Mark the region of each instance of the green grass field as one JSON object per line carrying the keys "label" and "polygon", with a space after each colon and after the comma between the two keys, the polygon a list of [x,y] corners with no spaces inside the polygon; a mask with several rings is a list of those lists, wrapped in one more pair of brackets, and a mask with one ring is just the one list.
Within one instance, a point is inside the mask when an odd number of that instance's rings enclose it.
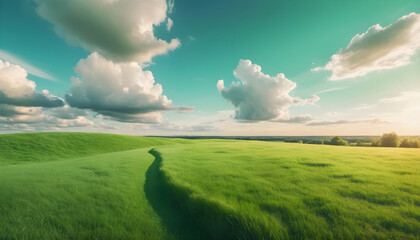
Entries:
{"label": "green grass field", "polygon": [[66,133],[0,134],[0,239],[420,239],[420,149],[364,148],[298,144],[291,143],[226,140],[194,140],[151,138],[102,134]]}

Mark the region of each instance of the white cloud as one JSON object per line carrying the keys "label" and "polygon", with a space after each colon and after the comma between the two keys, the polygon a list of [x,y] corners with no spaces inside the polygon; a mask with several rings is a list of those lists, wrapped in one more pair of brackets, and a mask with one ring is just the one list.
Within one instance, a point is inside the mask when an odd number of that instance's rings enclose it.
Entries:
{"label": "white cloud", "polygon": [[10,53],[0,49],[0,58],[5,60],[9,62],[20,66],[24,68],[28,73],[41,78],[48,79],[46,80],[58,81],[56,78],[45,72],[45,71],[33,66],[30,64],[22,60]]}
{"label": "white cloud", "polygon": [[166,27],[167,25],[167,30],[170,31],[173,25],[173,22],[171,18],[168,18],[167,23]]}
{"label": "white cloud", "polygon": [[64,105],[64,101],[61,99],[51,94],[46,90],[44,90],[40,93],[35,92],[36,84],[32,81],[27,79],[27,73],[25,69],[17,65],[11,64],[8,61],[4,62],[0,60],[0,104],[6,104],[18,106],[24,106],[31,107],[29,106],[52,107],[60,107]]}
{"label": "white cloud", "polygon": [[84,109],[90,109],[106,117],[123,122],[161,122],[161,117],[163,111],[178,109],[181,111],[186,111],[188,107],[176,107],[172,106],[172,101],[162,94],[162,85],[156,84],[152,72],[148,71],[143,71],[138,63],[125,63],[117,64],[105,59],[97,53],[93,53],[86,59],[81,59],[75,68],[75,72],[81,77],[79,78],[72,77],[72,85],[66,97],[67,102],[73,107]]}
{"label": "white cloud", "polygon": [[31,94],[35,91],[36,83],[27,79],[27,72],[21,67],[17,65],[11,64],[8,62],[4,62],[0,60],[0,91],[4,93],[6,96],[11,98],[22,97]]}
{"label": "white cloud", "polygon": [[[114,61],[121,61],[125,62],[129,61],[144,62],[150,61],[153,56],[163,54],[178,47],[180,43],[178,39],[173,39],[168,42],[161,39],[157,39],[154,35],[154,27],[164,22],[167,17],[167,4],[165,0],[76,0],[70,1],[66,0],[34,0],[37,4],[36,10],[39,15],[45,19],[53,23],[56,33],[64,38],[71,43],[80,45],[90,52],[98,52],[103,56]],[[169,11],[174,7],[171,1]]]}
{"label": "white cloud", "polygon": [[382,27],[378,24],[371,27],[364,33],[355,35],[349,44],[345,49],[340,49],[338,53],[334,54],[329,62],[323,67],[319,67],[312,69],[313,71],[328,70],[332,72],[330,80],[339,80],[363,76],[371,72],[380,70],[396,68],[410,63],[410,59],[420,48],[420,14],[412,13],[402,17],[392,24],[386,27]]}
{"label": "white cloud", "polygon": [[217,86],[223,97],[230,101],[236,107],[235,115],[235,119],[239,120],[252,121],[277,120],[290,120],[288,108],[294,105],[303,105],[309,103],[313,103],[319,100],[319,97],[315,95],[308,99],[302,99],[297,97],[293,97],[288,94],[296,87],[295,83],[286,78],[284,74],[280,73],[276,76],[272,77],[261,72],[261,66],[254,64],[249,60],[240,60],[238,66],[234,72],[234,76],[241,82],[233,82],[230,87],[225,87],[223,79],[218,81]]}

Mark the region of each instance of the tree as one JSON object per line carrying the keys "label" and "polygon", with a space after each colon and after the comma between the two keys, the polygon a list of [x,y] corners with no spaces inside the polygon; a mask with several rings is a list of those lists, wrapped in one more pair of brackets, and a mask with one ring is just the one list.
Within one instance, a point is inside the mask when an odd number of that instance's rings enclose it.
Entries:
{"label": "tree", "polygon": [[420,148],[420,143],[418,139],[414,139],[412,142],[412,146],[411,144],[412,148]]}
{"label": "tree", "polygon": [[380,145],[380,139],[373,139],[371,145],[373,147],[379,147]]}
{"label": "tree", "polygon": [[314,140],[310,140],[304,143],[309,144],[324,144],[323,140],[320,140],[316,139]]}
{"label": "tree", "polygon": [[420,148],[420,143],[418,139],[410,139],[407,138],[403,139],[403,140],[399,146],[399,147],[408,148]]}
{"label": "tree", "polygon": [[390,132],[392,133],[384,133],[381,138],[380,141],[380,145],[383,147],[397,147],[399,145],[400,139],[399,141],[399,136],[394,132]]}
{"label": "tree", "polygon": [[333,145],[340,145],[347,146],[348,144],[348,142],[337,136],[333,138],[332,137],[330,144]]}

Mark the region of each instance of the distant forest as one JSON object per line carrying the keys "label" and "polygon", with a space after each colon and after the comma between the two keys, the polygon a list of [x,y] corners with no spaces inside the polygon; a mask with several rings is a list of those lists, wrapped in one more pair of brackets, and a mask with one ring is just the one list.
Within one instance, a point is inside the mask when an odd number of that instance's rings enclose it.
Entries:
{"label": "distant forest", "polygon": [[270,141],[279,141],[296,143],[309,144],[341,145],[357,146],[364,147],[397,147],[420,148],[420,136],[399,136],[395,133],[386,133],[381,136],[308,136],[188,136],[184,135],[176,136],[161,136],[159,137],[172,138],[197,139],[224,139],[247,140]]}

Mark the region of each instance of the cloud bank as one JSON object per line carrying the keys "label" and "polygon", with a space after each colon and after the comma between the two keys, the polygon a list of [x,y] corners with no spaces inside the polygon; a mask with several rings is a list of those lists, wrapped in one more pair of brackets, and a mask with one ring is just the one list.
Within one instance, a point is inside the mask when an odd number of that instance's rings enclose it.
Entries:
{"label": "cloud bank", "polygon": [[239,120],[252,121],[281,120],[287,121],[300,120],[304,120],[298,118],[292,119],[289,114],[288,107],[295,105],[303,105],[309,103],[313,103],[319,100],[319,97],[315,95],[308,99],[302,99],[297,97],[293,97],[288,94],[296,87],[295,83],[286,78],[284,74],[280,73],[276,76],[272,77],[261,72],[261,66],[254,64],[249,60],[240,60],[238,65],[234,72],[234,76],[241,82],[233,82],[230,87],[225,87],[223,80],[218,80],[217,87],[223,97],[232,103],[235,107],[235,119]]}
{"label": "cloud bank", "polygon": [[[165,0],[76,0],[70,1],[66,0],[35,0],[37,5],[36,10],[41,17],[53,23],[56,33],[64,38],[70,43],[80,45],[90,52],[97,52],[108,59],[120,62],[126,62],[130,61],[141,62],[150,61],[153,56],[163,54],[178,47],[180,43],[178,39],[173,39],[168,42],[154,37],[154,27],[164,22],[167,17],[167,4]],[[172,0],[169,11],[173,8],[173,1]]]}
{"label": "cloud bank", "polygon": [[27,73],[25,69],[17,65],[11,64],[9,62],[0,60],[0,104],[6,104],[18,106],[36,107],[45,107],[47,108],[64,106],[64,101],[58,97],[50,94],[48,90],[43,90],[41,93],[35,92],[36,85],[35,82],[27,79]]}
{"label": "cloud bank", "polygon": [[[125,122],[160,122],[163,111],[178,109],[177,107],[172,106],[172,101],[162,94],[162,86],[155,83],[153,75],[150,71],[143,71],[140,65],[136,63],[125,63],[117,64],[105,59],[97,53],[93,53],[86,59],[81,59],[74,69],[80,78],[72,77],[72,85],[68,93],[65,97],[67,102],[73,107],[84,109],[90,109],[104,116],[114,120]],[[178,107],[182,110],[186,110],[186,107]]]}
{"label": "cloud bank", "polygon": [[[41,107],[29,107],[15,106],[3,104],[0,104],[0,128],[5,125],[10,129],[27,131],[50,130],[56,130],[60,128],[77,127],[94,127],[96,123],[86,118],[87,114],[75,114],[74,111],[78,111],[78,109],[72,109],[67,106],[65,107],[49,109],[45,109]],[[54,114],[58,112],[62,113],[60,115]]]}
{"label": "cloud bank", "polygon": [[392,24],[386,27],[382,27],[378,24],[371,27],[364,33],[355,35],[348,45],[345,49],[340,49],[337,53],[332,56],[330,61],[323,67],[319,67],[312,69],[313,71],[326,70],[333,72],[329,80],[339,80],[363,76],[371,72],[380,70],[396,68],[410,63],[410,59],[420,48],[420,14],[412,13],[402,17]]}
{"label": "cloud bank", "polygon": [[19,66],[0,60],[0,130],[25,131],[58,130],[58,128],[77,127],[90,127],[94,126],[94,122],[85,117],[89,114],[82,110],[74,109],[64,105],[64,101],[60,98],[50,94],[48,90],[44,90],[39,93],[35,91],[36,86],[35,82],[27,79],[27,73],[25,69]]}

